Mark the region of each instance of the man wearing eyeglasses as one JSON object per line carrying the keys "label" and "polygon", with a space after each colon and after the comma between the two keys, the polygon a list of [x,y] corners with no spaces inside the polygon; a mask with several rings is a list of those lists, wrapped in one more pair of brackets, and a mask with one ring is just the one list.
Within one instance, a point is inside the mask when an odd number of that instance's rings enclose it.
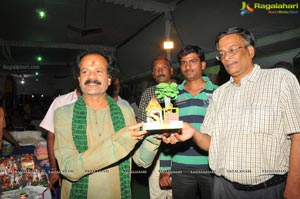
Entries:
{"label": "man wearing eyeglasses", "polygon": [[[199,46],[191,45],[187,45],[177,54],[177,59],[180,65],[180,69],[185,79],[178,87],[179,93],[175,101],[176,106],[179,107],[179,120],[190,123],[194,128],[200,130],[209,102],[209,100],[217,86],[212,83],[208,78],[203,76],[203,71],[206,67],[205,55],[203,51]],[[179,143],[172,148],[171,153],[171,162],[172,190],[174,199],[199,199],[210,199],[211,197],[213,180],[211,171],[208,164],[208,155],[206,151],[200,150],[192,141],[187,141],[182,143]],[[161,170],[168,170],[167,164],[168,156],[164,157],[161,157]]]}
{"label": "man wearing eyeglasses", "polygon": [[164,142],[174,143],[192,138],[195,143],[201,148],[209,151],[209,164],[216,174],[214,180],[214,198],[221,199],[257,199],[272,198],[281,199],[285,198],[292,199],[300,198],[300,99],[300,87],[295,76],[290,72],[284,69],[261,69],[259,65],[252,63],[255,52],[253,35],[248,31],[242,28],[235,27],[222,32],[217,36],[216,45],[218,52],[217,59],[222,62],[226,70],[231,76],[230,80],[215,91],[205,117],[200,133],[189,124],[185,123],[182,132],[163,138]]}

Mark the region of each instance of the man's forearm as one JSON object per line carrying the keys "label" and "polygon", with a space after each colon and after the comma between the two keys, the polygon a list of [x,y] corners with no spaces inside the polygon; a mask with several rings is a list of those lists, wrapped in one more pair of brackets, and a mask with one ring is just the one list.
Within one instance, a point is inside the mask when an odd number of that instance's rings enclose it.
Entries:
{"label": "man's forearm", "polygon": [[48,156],[51,170],[52,169],[57,169],[56,161],[54,151],[54,143],[55,137],[54,133],[50,132],[48,132],[47,139],[47,144]]}
{"label": "man's forearm", "polygon": [[14,139],[12,135],[10,135],[10,134],[4,127],[3,130],[3,136],[5,140],[6,140],[10,143],[16,147],[19,147],[19,143]]}
{"label": "man's forearm", "polygon": [[198,146],[202,149],[206,151],[208,151],[209,150],[210,142],[211,139],[209,135],[197,132],[195,132],[193,136],[193,140],[197,146]]}
{"label": "man's forearm", "polygon": [[300,133],[299,133],[291,136],[292,144],[291,143],[290,158],[290,163],[289,168],[288,175],[285,192],[285,197],[288,198],[294,199],[295,198],[300,198],[300,189],[299,191],[300,185]]}

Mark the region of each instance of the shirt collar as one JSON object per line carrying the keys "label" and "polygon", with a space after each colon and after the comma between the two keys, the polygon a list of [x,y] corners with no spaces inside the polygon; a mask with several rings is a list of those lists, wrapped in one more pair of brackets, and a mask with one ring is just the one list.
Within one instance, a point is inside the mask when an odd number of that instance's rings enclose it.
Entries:
{"label": "shirt collar", "polygon": [[75,89],[72,93],[71,97],[73,101],[74,100],[77,100],[78,96],[77,95],[77,90]]}
{"label": "shirt collar", "polygon": [[[202,78],[206,83],[205,87],[204,88],[204,89],[211,86],[212,84],[212,83],[209,79],[208,77],[204,76]],[[184,80],[178,87],[179,90],[183,90],[186,88],[184,86],[186,82],[186,80]]]}
{"label": "shirt collar", "polygon": [[[241,79],[241,83],[245,81],[249,81],[256,82],[258,81],[259,73],[261,69],[259,65],[258,64],[254,64],[254,67],[252,71],[247,75]],[[234,84],[234,80],[232,76],[231,76],[229,81],[233,84]]]}

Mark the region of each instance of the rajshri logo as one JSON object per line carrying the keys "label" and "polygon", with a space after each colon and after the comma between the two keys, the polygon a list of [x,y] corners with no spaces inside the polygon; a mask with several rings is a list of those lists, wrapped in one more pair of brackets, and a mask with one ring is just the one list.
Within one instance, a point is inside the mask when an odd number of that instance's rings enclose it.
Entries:
{"label": "rajshri logo", "polygon": [[253,5],[252,7],[248,4],[246,2],[242,1],[242,5],[240,14],[241,16],[254,12],[254,10],[266,10],[268,14],[298,14],[299,12],[299,7],[298,3],[275,3],[271,4],[257,3],[253,3]]}
{"label": "rajshri logo", "polygon": [[250,5],[243,1],[242,4],[242,6],[240,10],[241,10],[240,16],[241,15],[242,16],[246,14],[248,14],[254,12],[254,10],[251,6],[250,8]]}

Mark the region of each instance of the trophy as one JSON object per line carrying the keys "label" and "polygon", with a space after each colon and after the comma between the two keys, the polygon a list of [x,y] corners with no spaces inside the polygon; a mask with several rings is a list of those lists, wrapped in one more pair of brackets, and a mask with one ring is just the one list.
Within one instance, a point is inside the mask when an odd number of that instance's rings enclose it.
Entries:
{"label": "trophy", "polygon": [[[161,83],[156,86],[155,96],[150,100],[146,109],[146,121],[143,126],[143,130],[159,132],[163,133],[167,131],[169,132],[176,131],[183,127],[183,122],[179,120],[179,107],[174,107],[171,101],[176,99],[178,92],[176,83],[170,83],[172,84],[165,83]],[[164,108],[160,105],[157,99],[164,99]]]}

